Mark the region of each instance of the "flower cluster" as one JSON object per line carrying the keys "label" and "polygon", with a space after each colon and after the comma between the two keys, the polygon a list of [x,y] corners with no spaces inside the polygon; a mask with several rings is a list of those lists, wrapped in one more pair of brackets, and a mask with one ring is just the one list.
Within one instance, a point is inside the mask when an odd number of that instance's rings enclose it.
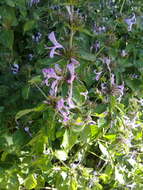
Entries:
{"label": "flower cluster", "polygon": [[128,26],[128,31],[131,31],[132,29],[132,25],[135,24],[136,24],[136,17],[134,13],[133,16],[130,18],[126,18],[125,21]]}
{"label": "flower cluster", "polygon": [[48,37],[51,42],[52,42],[54,46],[50,47],[48,47],[46,48],[51,50],[50,53],[50,58],[53,58],[55,54],[59,55],[59,53],[55,50],[58,49],[64,49],[64,47],[59,43],[57,41],[55,37],[55,36],[54,32],[51,32]]}
{"label": "flower cluster", "polygon": [[37,4],[41,1],[39,0],[30,0],[29,5],[30,7],[34,5],[35,4]]}
{"label": "flower cluster", "polygon": [[32,36],[33,41],[37,43],[39,42],[42,36],[43,35],[39,32],[36,33],[36,34]]}
{"label": "flower cluster", "polygon": [[56,96],[57,94],[58,86],[59,82],[62,78],[62,76],[58,76],[55,70],[56,70],[57,67],[60,67],[56,65],[55,68],[56,69],[50,68],[46,69],[46,68],[42,70],[43,74],[45,79],[44,82],[46,85],[47,86],[49,86],[50,85],[49,80],[49,79],[53,79],[52,82],[51,86],[49,87],[51,87],[50,90],[50,95],[52,96]]}
{"label": "flower cluster", "polygon": [[[75,70],[79,64],[79,63],[76,59],[72,58],[71,58],[69,63],[67,65],[67,71],[69,72],[69,76],[67,80],[65,81],[68,83],[69,87],[68,91],[67,98],[63,99],[64,98],[60,98],[57,102],[56,108],[58,112],[59,112],[63,119],[63,122],[65,122],[69,120],[70,118],[70,109],[72,109],[76,107],[72,99],[73,87],[73,82],[76,78],[76,75]],[[44,77],[44,81],[45,85],[50,87],[50,91],[49,92],[51,96],[57,96],[59,82],[65,78],[62,75],[62,70],[57,63],[56,65],[55,63],[55,68],[46,68],[42,70]],[[55,54],[59,55],[59,53],[55,50],[60,48],[64,49],[64,47],[56,40],[54,32],[51,32],[48,37],[51,42],[52,42],[54,46],[50,47],[47,48],[51,50],[50,53],[50,58],[53,58]]]}

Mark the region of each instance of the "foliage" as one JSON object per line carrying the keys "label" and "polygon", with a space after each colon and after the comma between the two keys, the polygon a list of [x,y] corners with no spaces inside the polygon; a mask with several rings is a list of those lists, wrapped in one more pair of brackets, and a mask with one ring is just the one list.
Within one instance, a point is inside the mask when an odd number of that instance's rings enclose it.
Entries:
{"label": "foliage", "polygon": [[55,0],[51,1],[41,0],[2,0],[0,4],[0,96],[1,103],[0,108],[0,189],[5,190],[43,189],[72,190],[123,190],[143,190],[143,151],[142,144],[143,126],[142,122],[143,118],[142,108],[143,104],[143,54],[142,39],[143,23],[143,6],[141,0],[72,0]]}

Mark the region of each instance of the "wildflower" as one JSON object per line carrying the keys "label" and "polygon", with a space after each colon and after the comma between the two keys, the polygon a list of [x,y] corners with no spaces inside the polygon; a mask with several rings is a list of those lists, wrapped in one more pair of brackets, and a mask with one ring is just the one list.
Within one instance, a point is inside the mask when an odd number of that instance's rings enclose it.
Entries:
{"label": "wildflower", "polygon": [[32,137],[32,135],[29,129],[29,127],[25,127],[24,129],[26,133],[27,132],[29,135],[30,136]]}
{"label": "wildflower", "polygon": [[142,106],[143,106],[143,100],[142,97],[139,101],[138,99],[138,103]]}
{"label": "wildflower", "polygon": [[110,63],[111,63],[111,59],[110,59],[106,57],[105,56],[102,60],[104,64],[105,63],[106,64],[109,71],[110,72],[111,72]]}
{"label": "wildflower", "polygon": [[69,120],[70,119],[69,116],[70,112],[68,107],[66,106],[65,105],[65,101],[62,97],[57,103],[56,109],[57,107],[57,109],[61,114],[63,118],[63,122],[65,122]]}
{"label": "wildflower", "polygon": [[121,56],[124,57],[128,55],[128,53],[124,50],[121,51]]}
{"label": "wildflower", "polygon": [[54,79],[52,82],[50,91],[50,95],[55,96],[56,96],[58,88],[58,84],[59,82],[62,78],[62,77],[57,75],[55,71],[55,69],[51,68],[47,68],[49,69],[43,69],[42,71],[45,79],[44,82],[48,87],[49,85],[49,79]]}
{"label": "wildflower", "polygon": [[139,75],[138,75],[134,73],[134,74],[129,75],[132,76],[130,77],[135,79],[139,78]]}
{"label": "wildflower", "polygon": [[68,64],[67,67],[70,73],[70,80],[69,78],[67,82],[71,84],[74,80],[76,76],[75,73],[75,66],[79,64],[79,62],[73,58],[71,58],[71,63]]}
{"label": "wildflower", "polygon": [[136,17],[134,13],[133,16],[130,18],[126,18],[125,21],[128,26],[128,31],[131,31],[132,29],[132,25],[136,23]]}
{"label": "wildflower", "polygon": [[48,37],[51,42],[52,42],[54,46],[52,47],[48,47],[48,49],[51,49],[50,54],[50,58],[53,58],[55,54],[59,55],[60,54],[56,52],[56,49],[60,49],[63,48],[64,50],[64,47],[59,43],[57,41],[55,37],[55,36],[54,32],[51,32]]}
{"label": "wildflower", "polygon": [[80,92],[80,95],[82,95],[86,98],[84,99],[87,99],[88,91],[84,91],[86,92]]}
{"label": "wildflower", "polygon": [[91,46],[90,50],[93,51],[97,51],[95,52],[99,51],[100,47],[100,43],[101,42],[97,41]]}
{"label": "wildflower", "polygon": [[124,83],[121,85],[119,85],[115,84],[115,78],[114,74],[111,74],[111,84],[113,88],[112,90],[114,95],[119,95],[119,98],[118,99],[120,100],[124,93]]}
{"label": "wildflower", "polygon": [[66,8],[68,12],[69,15],[71,16],[72,15],[70,6],[67,5]]}
{"label": "wildflower", "polygon": [[101,90],[104,94],[107,93],[108,88],[107,87],[107,83],[101,83]]}
{"label": "wildflower", "polygon": [[28,57],[28,58],[30,62],[33,58],[34,57],[33,54],[29,54]]}
{"label": "wildflower", "polygon": [[99,80],[102,73],[102,71],[98,72],[97,73],[95,69],[94,72],[96,75],[95,80],[98,81]]}
{"label": "wildflower", "polygon": [[103,34],[101,33],[106,32],[106,30],[105,26],[98,26],[97,27],[96,22],[93,27],[93,32],[97,34],[98,35],[99,34]]}
{"label": "wildflower", "polygon": [[37,4],[41,1],[39,0],[30,0],[29,5],[31,7],[35,4]]}
{"label": "wildflower", "polygon": [[19,70],[19,65],[15,63],[11,66],[11,70],[13,74],[17,74]]}
{"label": "wildflower", "polygon": [[55,69],[56,73],[61,74],[62,74],[62,70],[59,66],[59,64],[55,64]]}
{"label": "wildflower", "polygon": [[33,41],[37,43],[39,42],[42,36],[43,35],[39,32],[37,33],[36,34],[32,36]]}

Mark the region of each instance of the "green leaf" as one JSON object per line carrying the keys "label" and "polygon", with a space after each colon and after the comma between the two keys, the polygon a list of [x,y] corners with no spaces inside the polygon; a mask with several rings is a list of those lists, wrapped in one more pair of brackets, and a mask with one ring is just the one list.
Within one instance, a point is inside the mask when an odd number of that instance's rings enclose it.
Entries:
{"label": "green leaf", "polygon": [[31,20],[27,21],[24,25],[24,29],[23,27],[24,31],[25,32],[29,31],[35,28],[35,21],[34,20]]}
{"label": "green leaf", "polygon": [[117,167],[115,167],[115,179],[121,184],[125,184],[125,182],[123,176],[119,171]]}
{"label": "green leaf", "polygon": [[67,130],[66,130],[63,136],[63,140],[61,146],[62,147],[67,151],[68,151],[73,147],[77,140],[77,134],[73,133],[71,129],[71,131]]}
{"label": "green leaf", "polygon": [[43,178],[40,174],[37,179],[37,185],[35,189],[36,190],[42,189],[40,188],[45,186],[45,182],[44,177]]}
{"label": "green leaf", "polygon": [[4,108],[3,106],[0,106],[0,112],[3,112]]}
{"label": "green leaf", "polygon": [[64,161],[67,159],[67,153],[65,151],[61,150],[56,150],[55,153],[55,155],[59,160]]}
{"label": "green leaf", "polygon": [[26,110],[19,111],[16,115],[15,120],[17,120],[23,116],[31,112],[35,111],[35,109],[24,109]]}
{"label": "green leaf", "polygon": [[15,117],[15,120],[17,120],[21,118],[23,116],[31,112],[38,112],[43,111],[47,109],[47,105],[45,104],[40,104],[39,106],[35,107],[36,108],[22,110],[17,113]]}
{"label": "green leaf", "polygon": [[75,83],[73,87],[73,99],[76,103],[79,107],[80,106],[84,103],[86,98],[85,97],[85,96],[81,94],[84,93],[87,91],[85,87],[82,83],[76,82]]}
{"label": "green leaf", "polygon": [[99,142],[98,145],[99,143],[99,147],[101,151],[103,154],[104,155],[108,157],[109,155],[109,154],[106,147],[102,144]]}
{"label": "green leaf", "polygon": [[32,78],[32,79],[28,81],[31,85],[32,84],[37,83],[35,84],[40,83],[41,83],[42,79],[41,80],[41,75],[39,75]]}
{"label": "green leaf", "polygon": [[93,37],[93,34],[88,30],[84,28],[80,28],[79,31],[82,32],[91,37]]}
{"label": "green leaf", "polygon": [[77,190],[78,186],[78,181],[77,183],[76,179],[72,178],[70,182],[70,190]]}
{"label": "green leaf", "polygon": [[6,0],[7,5],[12,6],[10,7],[15,7],[15,2],[12,0]]}
{"label": "green leaf", "polygon": [[25,86],[22,90],[22,95],[24,99],[28,99],[30,90],[30,86]]}
{"label": "green leaf", "polygon": [[66,129],[63,137],[63,140],[61,146],[65,149],[67,149],[69,146],[69,131],[67,130]]}
{"label": "green leaf", "polygon": [[30,138],[28,134],[25,132],[23,131],[25,130],[20,129],[18,130],[14,133],[13,134],[13,142],[15,146],[22,146],[27,143]]}
{"label": "green leaf", "polygon": [[[0,13],[2,17],[2,24],[4,27],[8,29],[9,28],[12,26],[16,26],[18,24],[15,12],[15,8],[13,7],[5,6],[1,6],[0,9]],[[11,4],[12,6],[12,1]],[[10,4],[10,1],[9,2]]]}
{"label": "green leaf", "polygon": [[115,134],[108,134],[103,136],[105,137],[105,138],[109,140],[114,141],[115,140],[117,135]]}
{"label": "green leaf", "polygon": [[98,126],[96,125],[90,125],[91,135],[92,137],[96,137],[94,136],[98,135],[99,131]]}
{"label": "green leaf", "polygon": [[14,34],[12,30],[2,30],[0,33],[0,43],[7,48],[12,49],[14,40]]}
{"label": "green leaf", "polygon": [[35,179],[33,174],[30,174],[25,180],[24,184],[25,188],[29,190],[35,188],[37,185],[37,180]]}
{"label": "green leaf", "polygon": [[80,51],[79,54],[79,58],[80,58],[87,61],[95,62],[97,58],[98,57],[94,54],[88,53],[84,51]]}
{"label": "green leaf", "polygon": [[140,86],[142,85],[142,81],[138,80],[140,79],[136,79],[130,80],[132,79],[127,79],[126,82],[129,87],[134,91],[139,90]]}

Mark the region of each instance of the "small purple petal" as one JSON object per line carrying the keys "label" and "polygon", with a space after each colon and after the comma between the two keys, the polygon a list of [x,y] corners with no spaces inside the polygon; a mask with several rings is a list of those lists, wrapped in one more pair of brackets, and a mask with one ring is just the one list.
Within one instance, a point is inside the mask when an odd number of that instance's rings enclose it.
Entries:
{"label": "small purple petal", "polygon": [[63,98],[62,98],[57,102],[57,106],[56,106],[58,111],[60,112],[63,118],[63,122],[65,122],[69,120],[70,119],[69,116],[69,112],[70,114],[69,109],[68,107],[64,105],[65,102]]}
{"label": "small purple petal", "polygon": [[114,74],[111,74],[111,84],[114,85],[115,85],[115,78]]}
{"label": "small purple petal", "polygon": [[65,48],[59,43],[58,43],[55,37],[55,36],[54,32],[51,32],[48,37],[51,42],[52,42],[54,46],[52,47],[47,48],[50,49],[51,49],[50,54],[50,58],[53,58],[55,54],[58,54],[56,51],[57,48]]}
{"label": "small purple petal", "polygon": [[131,18],[127,18],[124,20],[128,26],[128,31],[131,31],[132,29],[132,25],[136,23],[136,17],[134,13],[133,16]]}
{"label": "small purple petal", "polygon": [[97,73],[95,69],[94,72],[96,75],[95,80],[98,81],[99,80],[102,73],[102,71],[98,72]]}
{"label": "small purple petal", "polygon": [[72,109],[76,107],[71,98],[69,96],[67,99],[67,103],[70,109]]}
{"label": "small purple petal", "polygon": [[79,64],[79,62],[73,58],[71,58],[71,63],[68,64],[67,67],[70,73],[70,77],[71,77],[67,82],[71,84],[74,80],[76,76],[75,73],[75,66]]}

